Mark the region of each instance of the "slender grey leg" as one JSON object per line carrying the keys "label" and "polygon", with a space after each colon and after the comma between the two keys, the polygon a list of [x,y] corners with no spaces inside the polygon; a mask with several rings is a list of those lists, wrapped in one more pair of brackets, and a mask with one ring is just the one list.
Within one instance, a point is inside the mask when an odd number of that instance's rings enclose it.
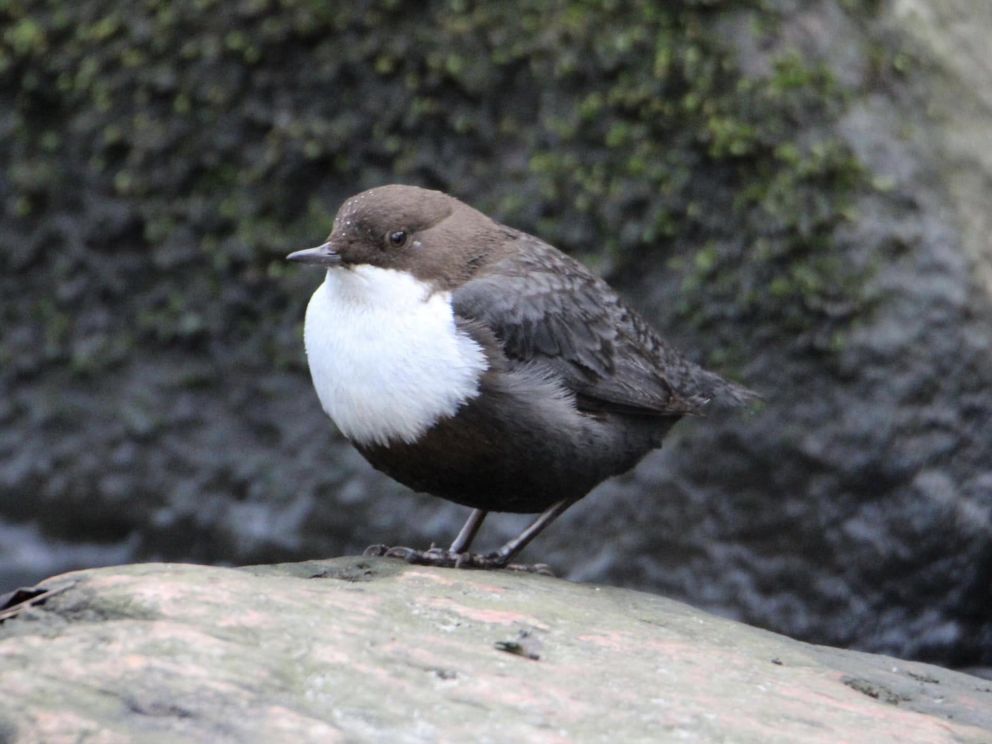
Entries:
{"label": "slender grey leg", "polygon": [[480,509],[474,509],[449,549],[449,553],[459,554],[468,551],[483,522],[488,512]]}
{"label": "slender grey leg", "polygon": [[494,566],[506,566],[510,561],[517,554],[542,531],[575,502],[567,499],[555,503],[545,511],[529,526],[515,538],[509,541],[496,551],[486,556],[486,560],[491,561]]}
{"label": "slender grey leg", "polygon": [[[488,512],[477,509],[473,511],[448,551],[433,547],[425,551],[404,547],[372,546],[365,551],[365,555],[383,556],[403,559],[410,563],[450,567],[494,569],[507,567],[511,560],[572,504],[575,500],[563,500],[554,504],[545,511],[530,525],[515,538],[509,541],[496,551],[483,555],[469,553],[468,549]],[[542,573],[550,573],[546,566],[541,564],[534,566],[511,566],[511,568]]]}

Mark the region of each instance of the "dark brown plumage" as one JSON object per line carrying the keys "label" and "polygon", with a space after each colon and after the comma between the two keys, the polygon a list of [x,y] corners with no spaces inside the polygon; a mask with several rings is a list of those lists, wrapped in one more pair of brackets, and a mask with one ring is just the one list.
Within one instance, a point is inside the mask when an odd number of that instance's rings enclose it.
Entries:
{"label": "dark brown plumage", "polygon": [[[372,465],[410,487],[474,507],[475,511],[450,551],[397,551],[408,560],[488,566],[505,565],[537,532],[602,480],[632,468],[647,452],[661,445],[662,438],[681,416],[698,412],[714,397],[741,404],[754,394],[684,359],[602,280],[576,261],[533,236],[502,225],[446,194],[407,186],[386,186],[351,197],[340,209],[326,244],[291,255],[291,259],[326,266],[333,283],[320,299],[350,317],[350,293],[367,291],[347,288],[411,281],[424,288],[424,299],[442,298],[452,321],[435,335],[452,334],[459,344],[469,343],[468,359],[480,349],[485,357],[476,372],[461,372],[459,359],[430,368],[432,336],[423,343],[423,371],[417,349],[384,349],[384,365],[403,352],[416,361],[409,374],[424,372],[428,381],[450,374],[473,387],[452,409],[426,420],[412,435],[383,413],[380,421],[355,420],[349,390],[350,367],[339,356],[365,342],[334,326],[337,310],[307,319],[308,352],[322,403],[344,431],[364,432],[367,423],[376,435],[352,434],[353,442]],[[478,557],[466,551],[487,511],[536,512],[546,510],[534,527],[493,554]],[[323,348],[324,334],[337,355],[328,367],[337,375],[325,383],[322,364],[310,346]],[[401,400],[396,402],[397,422],[408,407]],[[393,380],[407,368],[398,365]]]}

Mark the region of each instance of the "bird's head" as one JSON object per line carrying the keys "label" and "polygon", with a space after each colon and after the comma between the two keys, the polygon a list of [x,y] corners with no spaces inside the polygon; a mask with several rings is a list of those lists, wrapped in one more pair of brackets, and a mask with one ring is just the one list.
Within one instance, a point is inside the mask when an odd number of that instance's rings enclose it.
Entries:
{"label": "bird's head", "polygon": [[364,265],[409,272],[418,278],[448,289],[466,280],[486,257],[491,254],[500,234],[500,226],[481,213],[447,194],[412,186],[388,185],[357,194],[344,202],[337,213],[331,233],[322,245],[289,254],[288,260],[341,271]]}

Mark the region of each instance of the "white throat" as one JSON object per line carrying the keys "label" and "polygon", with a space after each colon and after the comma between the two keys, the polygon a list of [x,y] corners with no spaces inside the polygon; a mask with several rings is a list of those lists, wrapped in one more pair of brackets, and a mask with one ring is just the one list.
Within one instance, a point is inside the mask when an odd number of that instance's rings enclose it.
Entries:
{"label": "white throat", "polygon": [[397,441],[412,443],[440,419],[453,415],[463,403],[479,394],[479,379],[488,366],[481,346],[456,328],[449,292],[431,292],[429,285],[406,272],[363,265],[348,269],[331,269],[311,298],[306,313],[304,339],[312,380],[323,408],[346,437],[361,445],[386,444]]}

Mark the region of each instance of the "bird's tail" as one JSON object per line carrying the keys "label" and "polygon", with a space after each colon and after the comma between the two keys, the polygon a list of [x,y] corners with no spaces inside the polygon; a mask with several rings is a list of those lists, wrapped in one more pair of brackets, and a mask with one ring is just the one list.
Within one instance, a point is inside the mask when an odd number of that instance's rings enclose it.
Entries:
{"label": "bird's tail", "polygon": [[696,408],[696,413],[702,413],[704,410],[715,406],[720,408],[749,406],[764,400],[763,396],[755,391],[740,384],[729,381],[717,374],[704,369],[699,368],[694,382],[697,389],[689,400]]}

